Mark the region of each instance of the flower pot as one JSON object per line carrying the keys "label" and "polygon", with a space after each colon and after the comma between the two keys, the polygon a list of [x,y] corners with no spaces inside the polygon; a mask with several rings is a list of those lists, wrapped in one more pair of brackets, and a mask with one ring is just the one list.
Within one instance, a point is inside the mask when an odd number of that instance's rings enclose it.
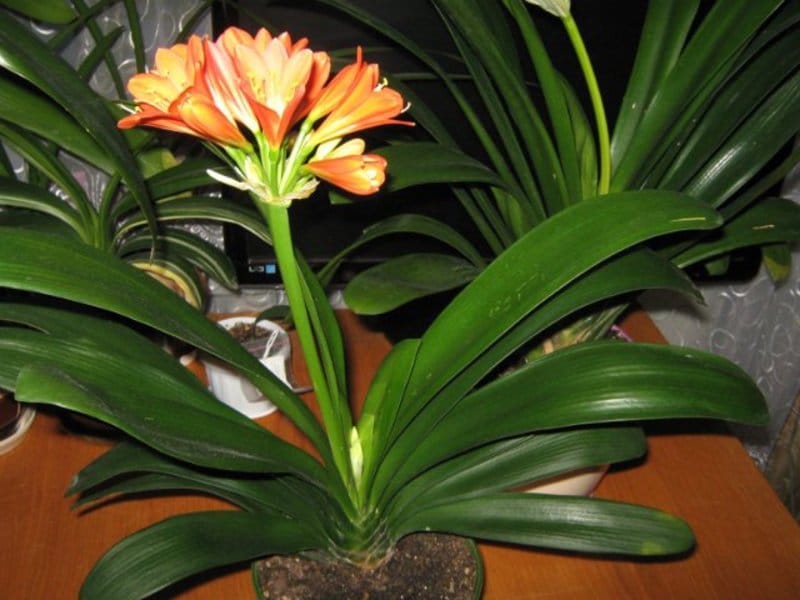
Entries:
{"label": "flower pot", "polygon": [[587,496],[591,495],[604,476],[608,469],[608,465],[602,465],[597,467],[584,469],[558,476],[539,482],[532,486],[524,488],[526,492],[556,495]]}
{"label": "flower pot", "polygon": [[[287,373],[287,362],[290,357],[290,343],[288,334],[276,323],[266,320],[257,321],[254,316],[236,316],[220,320],[219,324],[233,334],[243,327],[253,328],[255,322],[255,333],[247,339],[240,339],[243,345],[279,378],[289,385]],[[272,413],[277,407],[245,378],[233,370],[209,358],[203,358],[203,363],[210,390],[224,403],[250,418],[258,418]]]}
{"label": "flower pot", "polygon": [[4,390],[0,390],[0,455],[11,451],[21,442],[25,434],[32,424],[35,414],[35,410],[28,406],[24,406],[15,401],[12,393]]}
{"label": "flower pot", "polygon": [[373,569],[364,569],[343,561],[332,561],[296,555],[274,556],[254,563],[251,570],[257,599],[278,598],[285,600],[296,600],[310,598],[325,598],[329,600],[347,600],[358,598],[393,600],[399,598],[446,598],[450,600],[471,600],[480,598],[483,585],[482,562],[476,545],[472,540],[450,535],[423,533],[409,535],[401,540],[387,560]]}

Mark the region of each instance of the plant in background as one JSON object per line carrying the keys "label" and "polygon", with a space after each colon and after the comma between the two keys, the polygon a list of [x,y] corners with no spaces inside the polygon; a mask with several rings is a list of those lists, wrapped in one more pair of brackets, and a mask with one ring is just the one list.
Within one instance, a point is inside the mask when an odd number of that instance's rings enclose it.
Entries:
{"label": "plant in background", "polygon": [[[761,394],[746,374],[722,358],[691,350],[602,340],[556,351],[498,380],[492,376],[507,358],[577,311],[648,288],[666,288],[693,295],[693,285],[672,263],[641,245],[654,239],[717,228],[722,220],[708,204],[674,191],[611,192],[599,203],[575,203],[532,229],[483,270],[438,317],[422,337],[397,344],[377,371],[357,420],[347,391],[344,340],[321,284],[292,247],[289,225],[290,204],[313,188],[318,177],[370,193],[383,178],[385,162],[363,154],[363,144],[339,138],[382,123],[393,123],[404,106],[398,95],[379,81],[377,67],[359,59],[328,82],[316,69],[328,60],[288,37],[229,30],[215,42],[194,40],[161,54],[156,70],[138,80],[170,92],[166,97],[141,95],[138,110],[121,124],[140,123],[182,131],[201,138],[234,164],[232,185],[246,187],[269,226],[321,415],[321,423],[304,402],[226,333],[137,270],[87,244],[18,228],[0,228],[0,286],[50,295],[109,310],[182,339],[239,369],[309,438],[314,454],[301,450],[218,402],[200,383],[153,344],[124,326],[70,309],[3,303],[0,313],[0,386],[13,390],[20,401],[60,405],[111,423],[132,436],[78,473],[69,490],[85,503],[124,493],[193,490],[224,498],[241,509],[181,515],[162,521],[119,542],[96,565],[82,588],[84,598],[137,598],[147,596],[197,572],[271,555],[315,551],[317,556],[369,567],[383,561],[399,539],[413,532],[435,531],[538,547],[628,555],[665,555],[687,551],[694,541],[686,523],[654,509],[589,498],[517,493],[519,486],[579,468],[631,459],[645,452],[644,434],[631,422],[671,417],[712,417],[760,424],[766,416]],[[129,362],[139,365],[136,378],[130,378]]]}
{"label": "plant in background", "polygon": [[[560,18],[584,76],[582,82],[569,81],[556,70],[535,25],[536,7],[519,0],[430,0],[460,56],[463,72],[451,73],[440,59],[407,34],[345,0],[318,0],[377,30],[419,61],[428,75],[436,77],[464,116],[458,126],[471,129],[486,158],[472,158],[457,147],[463,133],[449,131],[435,109],[412,95],[413,81],[402,91],[412,99],[411,115],[432,140],[398,144],[375,150],[393,164],[388,190],[422,182],[447,183],[482,235],[492,255],[498,255],[533,228],[581,201],[604,201],[607,193],[643,189],[681,191],[717,208],[726,222],[721,228],[657,244],[658,252],[682,268],[701,266],[716,274],[726,270],[730,253],[743,247],[759,246],[776,281],[787,275],[790,256],[785,244],[800,235],[800,209],[789,200],[769,196],[770,191],[798,161],[798,151],[783,152],[800,130],[800,52],[796,43],[799,4],[777,0],[761,2],[719,0],[701,4],[700,0],[650,0],[634,62],[621,107],[608,107],[617,117],[610,132],[601,90],[568,1],[528,1]],[[455,253],[419,253],[393,258],[360,274],[346,287],[347,304],[361,314],[379,314],[422,296],[462,286],[485,268],[486,258],[465,238],[447,224],[420,215],[398,215],[372,226],[344,254],[381,236],[401,234],[428,235]],[[578,88],[587,89],[590,105],[588,114],[579,100]],[[338,263],[334,260],[322,276],[328,276]],[[413,80],[415,74],[396,74],[404,80]],[[600,313],[596,319],[611,321],[610,315]],[[543,101],[534,101],[533,84]]]}
{"label": "plant in background", "polygon": [[[234,269],[228,257],[210,243],[172,223],[198,220],[237,221],[264,239],[269,237],[254,211],[222,205],[208,195],[208,186],[215,183],[205,172],[218,161],[195,156],[177,160],[176,153],[154,135],[136,131],[124,136],[114,126],[121,110],[93,90],[88,81],[104,64],[120,95],[124,94],[124,84],[110,51],[125,31],[121,26],[103,34],[97,21],[120,1],[98,3],[89,8],[82,2],[58,2],[34,3],[2,2],[7,8],[0,13],[0,97],[3,106],[0,119],[0,222],[47,233],[60,233],[122,258],[153,275],[198,307],[204,303],[205,289],[200,272],[231,288],[237,287]],[[85,34],[93,40],[94,48],[76,67],[70,66],[59,54],[70,40]],[[135,3],[124,2],[139,69],[144,69],[144,42]],[[22,25],[8,8],[21,11],[27,17],[46,20],[54,29],[44,42]],[[200,5],[187,21],[185,36],[207,7]]]}

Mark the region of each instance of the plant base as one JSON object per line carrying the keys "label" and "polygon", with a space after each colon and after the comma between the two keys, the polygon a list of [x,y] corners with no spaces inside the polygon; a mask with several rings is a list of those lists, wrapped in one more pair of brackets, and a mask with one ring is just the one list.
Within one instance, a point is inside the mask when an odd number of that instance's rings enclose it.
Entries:
{"label": "plant base", "polygon": [[299,556],[276,556],[254,563],[252,569],[258,599],[295,600],[314,598],[324,598],[328,600],[396,600],[402,598],[449,600],[470,600],[480,597],[482,585],[482,568],[476,545],[470,540],[454,536],[437,534],[413,534],[401,540],[389,560],[375,569],[365,570],[344,562],[321,561]]}

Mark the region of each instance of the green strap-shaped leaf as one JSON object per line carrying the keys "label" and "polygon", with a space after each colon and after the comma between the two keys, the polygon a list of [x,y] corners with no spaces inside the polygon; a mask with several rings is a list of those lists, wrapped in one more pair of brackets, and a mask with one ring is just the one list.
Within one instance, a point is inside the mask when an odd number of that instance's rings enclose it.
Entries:
{"label": "green strap-shaped leaf", "polygon": [[[216,159],[202,158],[194,158],[185,160],[171,167],[161,170],[149,177],[146,182],[152,198],[157,201],[166,199],[184,201],[189,199],[181,194],[192,192],[198,189],[215,183],[207,173],[209,169],[219,169],[220,165]],[[136,203],[130,194],[125,194],[115,204],[111,212],[112,220],[118,219],[124,215],[137,209]]]}
{"label": "green strap-shaped leaf", "polygon": [[67,225],[77,234],[81,237],[85,232],[85,228],[78,212],[66,202],[41,187],[8,177],[0,177],[0,205],[9,208],[19,208],[38,212],[55,218]]}
{"label": "green strap-shaped leaf", "polygon": [[0,321],[25,325],[43,332],[62,340],[80,340],[81,344],[93,345],[99,351],[105,350],[130,359],[132,363],[146,365],[161,369],[171,377],[204,392],[206,387],[190,372],[176,361],[168,360],[163,349],[130,328],[105,318],[93,316],[80,312],[30,304],[22,304],[2,302],[0,306]]}
{"label": "green strap-shaped leaf", "polygon": [[632,72],[630,76],[611,140],[612,165],[616,167],[625,155],[646,110],[664,80],[668,76],[679,57],[698,9],[699,0],[664,0],[648,3],[648,8]]}
{"label": "green strap-shaped leaf", "polygon": [[[564,173],[552,140],[532,100],[524,82],[509,64],[509,56],[502,51],[503,45],[496,40],[483,14],[489,7],[479,0],[437,0],[436,4],[450,23],[456,27],[463,38],[471,44],[472,48],[504,97],[511,120],[519,124],[518,133],[528,154],[537,158],[532,164],[542,191],[542,197],[555,207],[568,205],[567,190],[564,180]],[[495,107],[489,107],[490,112]]]}
{"label": "green strap-shaped leaf", "polygon": [[216,246],[187,231],[165,227],[155,244],[148,232],[140,232],[127,236],[122,242],[118,249],[120,255],[124,256],[130,253],[149,253],[154,247],[157,255],[169,260],[174,257],[178,257],[190,263],[227,288],[233,290],[238,288],[235,269],[229,257]]}
{"label": "green strap-shaped leaf", "polygon": [[683,190],[718,207],[744,186],[754,176],[800,131],[800,70],[769,97],[734,133]]}
{"label": "green strap-shaped leaf", "polygon": [[[581,182],[580,167],[573,128],[572,109],[569,105],[570,100],[567,96],[568,92],[562,84],[562,77],[555,69],[551,61],[546,48],[524,3],[520,0],[505,0],[504,4],[514,17],[527,48],[529,57],[535,69],[537,82],[541,88],[547,107],[550,124],[553,130],[567,189],[567,203],[572,204],[585,197],[590,197],[594,195],[584,196],[580,186]],[[515,56],[512,46],[507,56]],[[510,43],[513,38],[509,35],[506,41]],[[524,79],[524,73],[519,74],[520,79]]]}
{"label": "green strap-shaped leaf", "polygon": [[124,484],[142,474],[155,474],[169,479],[163,479],[165,486],[159,489],[151,479],[151,490],[175,490],[180,486],[192,484],[192,489],[226,499],[246,510],[257,511],[277,511],[309,523],[313,522],[323,528],[324,519],[336,506],[322,490],[305,481],[289,476],[259,478],[250,476],[243,477],[200,469],[175,460],[141,445],[130,442],[121,442],[85,467],[75,476],[70,484],[67,494],[81,494],[74,507],[82,506],[111,495],[132,493]]}
{"label": "green strap-shaped leaf", "polygon": [[401,405],[407,383],[419,345],[419,340],[403,340],[396,344],[382,362],[370,385],[357,426],[364,457],[361,479],[365,481],[371,480],[384,454],[386,446],[390,439],[388,434],[394,427]]}
{"label": "green strap-shaped leaf", "polygon": [[[756,108],[768,101],[769,97],[791,73],[796,71],[800,62],[800,50],[794,36],[790,33],[775,41],[751,61],[726,84],[695,128],[689,138],[682,143],[680,152],[674,158],[659,185],[662,189],[681,189],[699,170],[704,169],[707,162],[725,143],[728,138],[743,124]],[[762,144],[754,144],[750,151],[764,156],[767,152]],[[758,157],[752,156],[753,162],[759,162]],[[708,166],[714,170],[716,162]],[[785,110],[792,110],[789,105]]]}
{"label": "green strap-shaped leaf", "polygon": [[412,406],[421,407],[452,378],[479,356],[504,333],[551,296],[581,275],[610,257],[639,243],[661,235],[682,231],[712,229],[720,223],[718,215],[701,203],[679,194],[652,191],[611,194],[595,202],[586,202],[575,205],[543,222],[489,265],[438,317],[425,334],[408,391]]}
{"label": "green strap-shaped leaf", "polygon": [[765,198],[729,222],[722,228],[674,258],[675,263],[684,268],[691,265],[714,258],[740,248],[796,241],[800,240],[800,205],[790,200],[782,198]]}
{"label": "green strap-shaped leaf", "polygon": [[124,539],[107,552],[95,566],[83,584],[80,595],[81,600],[133,600],[147,597],[194,574],[206,572],[212,568],[243,563],[271,554],[287,554],[324,547],[324,541],[299,520],[256,513],[223,511],[190,514],[171,518],[136,533]]}
{"label": "green strap-shaped leaf", "polygon": [[29,133],[14,126],[0,122],[0,137],[25,159],[29,164],[29,180],[33,181],[32,173],[40,174],[45,179],[54,182],[71,201],[76,212],[80,215],[82,224],[79,232],[84,241],[90,244],[94,243],[93,223],[96,219],[96,212],[87,194],[74,175],[55,153],[37,138]]}
{"label": "green strap-shaped leaf", "polygon": [[653,96],[624,154],[619,154],[612,180],[612,190],[628,189],[640,174],[641,166],[655,159],[660,153],[662,139],[674,133],[674,124],[680,120],[687,107],[697,100],[698,94],[710,94],[710,89],[704,87],[708,81],[721,75],[734,64],[734,59],[778,6],[782,0],[763,0],[755,3],[750,0],[729,0],[715,3],[683,52],[680,58]]}
{"label": "green strap-shaped leaf", "polygon": [[391,488],[395,489],[434,464],[485,443],[530,432],[596,423],[671,418],[716,418],[758,424],[765,422],[768,416],[761,392],[748,376],[729,361],[707,353],[661,345],[647,345],[604,341],[583,343],[556,351],[486,385],[462,400],[430,431],[416,432],[425,425],[412,422],[407,433],[410,439],[421,440],[402,466],[394,470]]}
{"label": "green strap-shaped leaf", "polygon": [[33,92],[29,87],[21,85],[9,77],[0,77],[0,104],[3,108],[2,118],[7,121],[46,139],[108,173],[113,170],[113,163],[105,152],[100,148],[92,137],[68,112],[42,94]]}
{"label": "green strap-shaped leaf", "polygon": [[70,113],[79,124],[92,135],[99,146],[107,153],[116,173],[120,175],[148,219],[151,229],[155,230],[155,219],[143,178],[128,145],[119,130],[103,99],[90,88],[65,61],[51,51],[46,45],[7,14],[0,13],[0,68],[8,70],[30,82]]}
{"label": "green strap-shaped leaf", "polygon": [[92,75],[103,60],[109,56],[112,48],[125,31],[123,27],[119,26],[102,36],[102,39],[96,41],[94,46],[77,68],[77,72],[80,77],[86,81],[89,81]]}
{"label": "green strap-shaped leaf", "polygon": [[55,25],[59,25],[68,23],[74,19],[76,15],[69,2],[65,0],[38,0],[34,3],[29,0],[0,0],[1,5],[31,19]]}
{"label": "green strap-shaped leaf", "polygon": [[[217,469],[262,473],[280,473],[293,472],[316,482],[326,477],[319,464],[307,454],[279,439],[247,418],[222,404],[202,386],[183,376],[174,377],[169,370],[132,360],[129,354],[119,355],[99,346],[94,342],[66,341],[36,332],[8,327],[0,331],[0,348],[4,361],[0,373],[6,388],[14,390],[20,402],[38,402],[66,407],[110,423],[161,452],[191,463]],[[162,360],[167,365],[176,361],[165,355]],[[135,367],[136,378],[130,377]]]}
{"label": "green strap-shaped leaf", "polygon": [[329,281],[335,271],[339,266],[344,258],[360,247],[384,236],[400,234],[420,235],[430,237],[451,247],[473,263],[477,267],[484,266],[484,259],[474,246],[463,236],[453,228],[443,222],[421,214],[399,214],[384,219],[367,227],[359,238],[331,259],[318,274],[322,282]]}
{"label": "green strap-shaped leaf", "polygon": [[657,510],[622,503],[575,497],[556,497],[532,494],[496,494],[443,503],[414,514],[398,528],[401,535],[415,531],[441,531],[474,538],[562,550],[599,553],[650,556],[660,556],[680,553],[689,550],[694,545],[694,537],[689,527],[684,521]]}
{"label": "green strap-shaped leaf", "polygon": [[350,281],[345,290],[344,297],[348,307],[359,314],[368,315],[382,314],[416,299],[463,286],[475,278],[481,270],[471,263],[451,255],[431,253],[414,253],[388,260],[360,273]]}
{"label": "green strap-shaped leaf", "polygon": [[411,512],[450,500],[505,491],[578,470],[638,458],[646,452],[646,439],[640,427],[625,427],[591,428],[560,432],[529,435],[484,446],[436,466],[423,474],[401,490],[389,508],[390,520],[402,521]]}
{"label": "green strap-shaped leaf", "polygon": [[[538,336],[577,311],[601,302],[646,289],[668,289],[696,300],[702,298],[683,272],[666,260],[649,251],[639,250],[619,257],[593,270],[576,281],[519,322],[437,393],[421,412],[416,412],[405,406],[391,431],[385,431],[384,447],[393,444],[388,456],[381,461],[381,471],[371,493],[376,498],[394,478],[395,470],[449,411],[476,385],[491,373],[514,352],[526,346],[530,347],[540,341]],[[406,431],[406,427],[413,419],[416,423],[415,431]]]}
{"label": "green strap-shaped leaf", "polygon": [[383,156],[389,163],[388,177],[385,189],[388,192],[398,191],[409,187],[431,183],[482,183],[503,188],[507,185],[496,173],[480,162],[457,149],[433,142],[410,142],[396,144],[375,149],[374,153]]}
{"label": "green strap-shaped leaf", "polygon": [[274,403],[305,432],[321,452],[326,453],[327,442],[315,417],[302,401],[231,336],[149,276],[113,257],[82,244],[29,232],[1,228],[0,233],[0,286],[36,292],[63,298],[112,311],[151,326],[185,341],[216,356],[238,368]]}
{"label": "green strap-shaped leaf", "polygon": [[65,223],[60,219],[43,213],[36,210],[17,209],[0,211],[0,226],[5,227],[27,229],[37,231],[41,234],[48,235],[59,235],[74,239],[79,240],[79,234],[72,226]]}
{"label": "green strap-shaped leaf", "polygon": [[[193,220],[206,220],[221,223],[230,223],[238,226],[254,235],[266,243],[271,244],[271,239],[269,231],[261,217],[252,209],[232,202],[226,203],[217,198],[204,196],[192,196],[158,203],[156,208],[159,221],[164,222]],[[119,235],[146,224],[145,218],[141,215],[131,215],[118,230]]]}

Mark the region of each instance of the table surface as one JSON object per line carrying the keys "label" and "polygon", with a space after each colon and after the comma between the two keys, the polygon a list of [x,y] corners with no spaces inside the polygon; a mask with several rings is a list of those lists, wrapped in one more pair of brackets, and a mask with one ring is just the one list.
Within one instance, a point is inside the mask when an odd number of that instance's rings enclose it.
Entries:
{"label": "table surface", "polygon": [[[690,425],[674,424],[651,429],[647,459],[608,473],[594,495],[652,506],[686,519],[696,532],[697,546],[690,555],[667,561],[614,559],[550,553],[486,544],[480,546],[486,569],[485,599],[568,598],[624,598],[773,599],[800,597],[800,529],[750,460],[740,443],[715,425],[701,422]],[[226,506],[216,500],[189,495],[115,500],[87,510],[73,511],[63,493],[74,473],[109,447],[108,442],[89,439],[65,431],[56,416],[41,411],[21,445],[0,458],[0,598],[31,600],[76,598],[80,583],[95,561],[120,537],[174,514]],[[364,397],[369,378],[390,345],[381,334],[366,330],[350,313],[341,315],[351,352],[353,398]],[[170,597],[193,599],[248,599],[254,597],[246,568],[217,572],[214,577],[170,592]],[[626,325],[642,341],[663,339],[647,318],[635,312]],[[293,438],[293,427],[277,414],[264,420],[280,434]]]}

